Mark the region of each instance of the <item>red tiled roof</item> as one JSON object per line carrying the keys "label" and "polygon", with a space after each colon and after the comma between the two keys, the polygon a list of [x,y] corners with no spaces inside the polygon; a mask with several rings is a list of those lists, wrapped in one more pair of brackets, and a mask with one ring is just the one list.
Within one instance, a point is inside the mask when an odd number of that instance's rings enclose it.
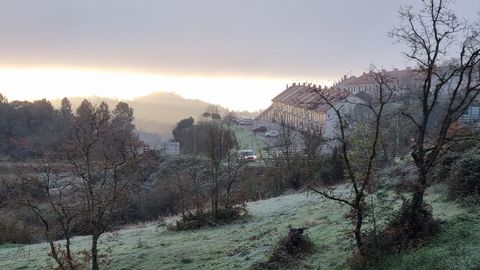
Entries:
{"label": "red tiled roof", "polygon": [[[413,79],[418,76],[418,71],[414,69],[408,69],[400,70],[394,69],[396,70],[388,71],[382,70],[384,71],[378,72],[386,78],[398,80],[409,80]],[[346,80],[348,80],[341,86],[347,86],[365,84],[370,84],[375,83],[375,79],[374,74],[376,74],[372,72],[368,72],[358,77],[352,77]]]}
{"label": "red tiled roof", "polygon": [[318,88],[313,85],[303,84],[293,84],[281,93],[275,97],[272,101],[275,102],[279,102],[284,104],[302,108],[309,110],[313,110],[322,112],[326,112],[331,106],[327,105],[321,95],[322,93],[330,102],[335,103],[340,101],[345,98],[349,94],[345,91],[339,90],[331,88],[332,89],[322,89]]}

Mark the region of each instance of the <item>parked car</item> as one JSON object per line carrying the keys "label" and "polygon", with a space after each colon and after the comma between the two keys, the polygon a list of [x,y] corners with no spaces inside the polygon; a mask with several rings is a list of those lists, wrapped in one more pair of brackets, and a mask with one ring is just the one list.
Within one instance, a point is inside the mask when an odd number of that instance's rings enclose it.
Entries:
{"label": "parked car", "polygon": [[237,155],[239,160],[252,161],[256,160],[257,158],[253,151],[254,150],[238,150]]}
{"label": "parked car", "polygon": [[241,121],[237,124],[242,125],[252,125],[252,120],[246,119]]}
{"label": "parked car", "polygon": [[255,128],[252,130],[255,132],[267,132],[267,128],[264,126],[260,126]]}
{"label": "parked car", "polygon": [[246,118],[238,118],[236,121],[237,124],[241,124],[239,123],[246,121],[250,121],[251,123],[252,119]]}
{"label": "parked car", "polygon": [[268,132],[264,135],[267,137],[277,137],[279,136],[279,132],[277,131],[272,131]]}
{"label": "parked car", "polygon": [[237,118],[235,121],[236,124],[238,124],[242,121],[247,120],[244,118]]}

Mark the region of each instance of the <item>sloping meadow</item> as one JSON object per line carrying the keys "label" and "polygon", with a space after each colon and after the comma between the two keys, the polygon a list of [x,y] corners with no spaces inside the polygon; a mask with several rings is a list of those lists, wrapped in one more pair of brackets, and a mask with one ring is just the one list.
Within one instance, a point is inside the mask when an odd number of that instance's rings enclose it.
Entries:
{"label": "sloping meadow", "polygon": [[[289,268],[300,269],[347,269],[346,260],[352,253],[351,237],[347,233],[351,226],[345,219],[347,208],[317,195],[305,193],[297,193],[259,201],[248,203],[249,216],[233,224],[193,231],[170,232],[163,224],[152,223],[136,225],[104,236],[100,245],[104,253],[108,254],[104,263],[107,269],[248,269],[256,263],[267,260],[278,241],[288,233],[289,228],[294,227],[307,228],[306,233],[315,245],[314,253],[303,258]],[[469,266],[480,266],[478,255],[472,257],[475,252],[468,252],[462,257],[457,248],[462,245],[462,241],[468,241],[468,246],[463,248],[472,251],[471,247],[480,245],[480,231],[467,230],[463,223],[472,226],[476,224],[472,215],[465,214],[466,210],[451,202],[446,202],[440,191],[433,189],[428,198],[433,207],[435,216],[447,221],[445,228],[452,229],[452,233],[461,235],[451,242],[454,247],[449,248],[450,242],[444,231],[433,243],[417,251],[393,256],[386,259],[383,266],[393,269],[410,269],[416,261],[424,266],[429,255],[441,250],[442,257],[436,256],[436,264],[441,265],[441,260],[449,260],[450,251],[456,254],[456,261],[444,265],[443,269],[456,269],[448,267],[469,260]],[[22,246],[10,245],[0,246],[0,269],[41,269],[54,263],[47,258],[48,248],[44,243]],[[88,249],[89,237],[76,237],[72,243],[76,250]],[[348,192],[347,187],[341,187],[338,192]]]}

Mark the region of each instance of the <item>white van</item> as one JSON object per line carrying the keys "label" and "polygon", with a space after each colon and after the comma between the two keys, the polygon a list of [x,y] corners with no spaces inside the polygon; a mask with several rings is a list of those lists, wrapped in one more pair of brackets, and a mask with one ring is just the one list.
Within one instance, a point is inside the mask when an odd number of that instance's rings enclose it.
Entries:
{"label": "white van", "polygon": [[242,160],[253,161],[257,159],[256,155],[254,154],[253,150],[238,150],[237,155],[238,155],[238,159]]}

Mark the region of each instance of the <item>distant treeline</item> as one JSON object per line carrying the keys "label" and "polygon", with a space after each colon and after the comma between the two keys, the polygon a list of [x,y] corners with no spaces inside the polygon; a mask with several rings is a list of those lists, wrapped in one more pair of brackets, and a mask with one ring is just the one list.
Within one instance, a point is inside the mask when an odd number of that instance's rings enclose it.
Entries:
{"label": "distant treeline", "polygon": [[[220,115],[224,116],[228,114],[229,110],[221,106],[212,104],[196,99],[188,99],[174,93],[158,92],[144,96],[135,98],[128,101],[129,106],[135,111],[135,117],[134,124],[139,131],[159,134],[163,139],[167,139],[171,137],[171,133],[179,119],[183,119],[192,116],[196,118],[200,117],[205,111],[214,108]],[[88,97],[88,100],[94,104],[99,104],[104,101],[111,107],[115,106],[120,100],[114,98],[96,97]],[[83,97],[69,97],[73,110],[78,107],[85,98]],[[260,112],[244,112],[236,112],[236,115],[243,117],[253,118]],[[61,107],[61,99],[56,99],[51,101],[55,108]]]}
{"label": "distant treeline", "polygon": [[[39,158],[46,154],[55,155],[61,152],[61,146],[65,140],[68,130],[73,126],[74,116],[71,103],[68,98],[62,98],[60,108],[55,108],[50,101],[44,99],[33,101],[9,101],[0,93],[0,158],[9,158],[13,160],[25,160]],[[124,107],[128,110],[131,110],[126,103],[120,102],[117,106]]]}

